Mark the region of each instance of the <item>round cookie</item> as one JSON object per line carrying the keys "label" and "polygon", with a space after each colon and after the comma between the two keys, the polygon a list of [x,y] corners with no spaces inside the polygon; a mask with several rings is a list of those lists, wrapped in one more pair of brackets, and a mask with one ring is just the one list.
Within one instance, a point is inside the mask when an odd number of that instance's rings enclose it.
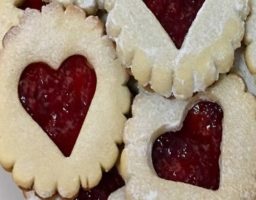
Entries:
{"label": "round cookie", "polygon": [[[0,113],[6,113],[0,121],[0,163],[6,169],[12,171],[15,182],[23,189],[28,190],[33,189],[42,198],[50,197],[58,192],[62,197],[71,198],[77,194],[80,187],[91,188],[98,184],[102,175],[102,168],[106,171],[112,168],[116,161],[119,151],[117,145],[121,143],[124,125],[126,118],[124,114],[129,110],[130,96],[128,89],[124,85],[127,80],[127,76],[116,57],[112,42],[103,34],[103,26],[97,17],[92,16],[87,18],[82,10],[71,5],[64,10],[59,4],[53,3],[43,7],[42,12],[30,9],[26,10],[21,24],[9,31],[4,40],[4,48],[1,54],[0,75],[2,82],[0,88],[1,100]],[[88,61],[89,65],[88,71],[94,71],[97,79],[95,91],[87,105],[82,106],[88,108],[86,112],[77,136],[69,155],[65,155],[64,150],[54,140],[55,132],[50,129],[58,123],[58,113],[51,113],[50,116],[52,125],[49,129],[45,128],[45,124],[40,124],[40,119],[44,121],[44,114],[48,109],[48,105],[62,97],[58,96],[48,100],[47,99],[54,88],[49,87],[46,93],[42,97],[37,92],[30,94],[37,88],[44,87],[52,77],[64,70],[67,76],[63,85],[56,83],[62,90],[71,83],[71,88],[77,89],[83,82],[79,83],[80,78],[76,79],[76,72],[73,77],[72,64],[70,70],[65,71],[62,65],[68,65],[69,59],[74,58],[78,54],[79,62],[74,61],[73,65],[82,65]],[[73,93],[67,93],[67,105],[62,112],[70,113],[69,106],[78,106],[71,103]],[[70,124],[64,127],[72,129],[77,117],[73,117],[64,122]],[[27,73],[34,69],[39,71],[39,78],[33,78],[33,74]],[[33,104],[38,100],[46,101],[34,109]],[[89,87],[90,88],[94,76],[89,75]],[[20,97],[20,88],[25,95]],[[40,67],[30,67],[36,64]],[[81,98],[88,98],[86,94]],[[69,141],[69,136],[64,140]],[[23,78],[28,82],[22,82]],[[40,110],[44,113],[36,113]],[[61,105],[65,102],[59,101]],[[44,67],[47,65],[52,67]]]}

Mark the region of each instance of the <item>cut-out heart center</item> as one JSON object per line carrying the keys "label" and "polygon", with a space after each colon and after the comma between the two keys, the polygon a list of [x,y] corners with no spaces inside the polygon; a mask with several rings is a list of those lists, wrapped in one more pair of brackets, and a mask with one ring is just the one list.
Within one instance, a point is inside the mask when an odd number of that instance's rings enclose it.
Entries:
{"label": "cut-out heart center", "polygon": [[223,111],[219,105],[211,102],[204,101],[196,104],[188,113],[184,121],[182,129],[177,132],[169,132],[164,134],[157,138],[153,145],[152,152],[152,159],[153,165],[158,176],[163,179],[187,183],[209,189],[216,190],[219,188],[220,173],[219,164],[219,159],[221,152],[220,147],[222,136],[222,127]]}
{"label": "cut-out heart center", "polygon": [[24,9],[29,8],[34,9],[41,10],[42,6],[47,4],[45,3],[41,0],[24,0],[18,7],[21,9],[26,10]]}
{"label": "cut-out heart center", "polygon": [[95,72],[85,57],[78,55],[74,55],[65,60],[58,70],[54,70],[46,64],[41,62],[31,64],[27,66],[21,75],[19,82],[18,89],[19,98],[21,103],[24,108],[30,115],[41,127],[58,147],[66,157],[70,156],[89,108],[96,89],[96,76]]}
{"label": "cut-out heart center", "polygon": [[112,170],[107,173],[104,173],[100,182],[97,186],[92,189],[87,191],[83,190],[80,190],[78,197],[74,200],[107,200],[110,194],[120,188],[125,184],[123,179],[122,178],[119,174],[116,168],[113,168]]}
{"label": "cut-out heart center", "polygon": [[180,49],[182,45],[186,35],[188,33],[189,29],[193,22],[196,17],[197,14],[200,9],[205,1],[206,0],[143,0],[144,2],[156,17],[160,23],[169,35],[172,40],[178,49]]}

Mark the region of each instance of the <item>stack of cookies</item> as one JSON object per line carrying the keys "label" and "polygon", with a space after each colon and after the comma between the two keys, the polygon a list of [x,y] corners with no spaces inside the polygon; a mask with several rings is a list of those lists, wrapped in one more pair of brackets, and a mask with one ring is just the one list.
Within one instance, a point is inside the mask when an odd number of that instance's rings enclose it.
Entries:
{"label": "stack of cookies", "polygon": [[256,15],[256,0],[81,0],[0,0],[0,81],[0,165],[12,174],[14,182],[24,191],[24,199],[31,200],[51,199],[55,200],[185,200],[256,200]]}

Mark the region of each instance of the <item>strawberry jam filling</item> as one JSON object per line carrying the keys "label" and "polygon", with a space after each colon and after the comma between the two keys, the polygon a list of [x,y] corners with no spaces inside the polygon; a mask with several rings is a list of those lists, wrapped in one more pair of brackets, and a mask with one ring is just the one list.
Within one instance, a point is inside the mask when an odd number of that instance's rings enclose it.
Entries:
{"label": "strawberry jam filling", "polygon": [[21,9],[26,10],[24,9],[29,8],[34,9],[41,10],[42,6],[47,4],[45,3],[41,0],[24,0],[20,6],[18,7]]}
{"label": "strawberry jam filling", "polygon": [[182,45],[186,35],[188,32],[190,27],[195,19],[198,12],[202,6],[205,0],[144,0],[144,1],[147,6],[152,12],[169,35],[172,40],[178,49],[180,49]]}
{"label": "strawberry jam filling", "polygon": [[19,81],[18,90],[19,98],[22,105],[29,114],[38,124],[58,147],[66,158],[70,156],[89,108],[96,89],[96,76],[95,72],[85,57],[78,55],[74,55],[65,60],[59,68],[58,70],[55,70],[44,63],[40,62],[31,64],[26,67],[21,76]]}
{"label": "strawberry jam filling", "polygon": [[80,191],[78,197],[74,200],[107,200],[110,194],[120,188],[125,184],[122,178],[119,174],[116,168],[113,168],[110,172],[106,173],[104,173],[102,178],[99,184],[94,188],[90,190],[86,191],[82,190]]}
{"label": "strawberry jam filling", "polygon": [[220,174],[219,163],[219,159],[221,152],[220,147],[222,136],[222,127],[223,111],[219,105],[211,102],[204,101],[196,104],[188,113],[184,121],[182,129],[177,132],[168,132],[157,138],[153,145],[152,152],[152,159],[153,165],[158,176],[163,179],[187,183],[190,184],[208,189],[217,190],[219,187]]}

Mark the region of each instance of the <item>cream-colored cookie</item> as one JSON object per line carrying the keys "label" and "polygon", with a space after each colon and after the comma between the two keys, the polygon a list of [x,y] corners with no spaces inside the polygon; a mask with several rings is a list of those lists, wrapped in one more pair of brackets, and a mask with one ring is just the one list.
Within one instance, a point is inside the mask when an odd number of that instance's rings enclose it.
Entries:
{"label": "cream-colored cookie", "polygon": [[[256,183],[255,179],[256,171],[256,161],[255,159],[256,147],[255,143],[256,139],[256,102],[254,97],[250,94],[244,91],[244,85],[241,79],[234,75],[222,76],[220,81],[203,93],[199,93],[194,97],[186,101],[171,99],[173,100],[166,99],[155,94],[143,93],[136,97],[133,107],[133,117],[128,120],[125,130],[124,141],[126,146],[121,159],[122,169],[126,182],[126,192],[128,199],[135,200],[164,200],[168,199],[185,200],[196,200],[200,199],[215,200],[254,200],[256,196]],[[165,180],[158,177],[152,165],[151,152],[152,144],[156,138],[166,132],[170,132],[180,130],[185,116],[189,108],[196,103],[205,100],[216,102],[221,106],[223,111],[221,151],[219,160],[220,172],[220,182],[218,190],[210,190],[184,183]]]}
{"label": "cream-colored cookie", "polygon": [[250,3],[251,8],[251,12],[249,16],[246,24],[245,41],[245,42],[247,46],[245,54],[246,61],[250,71],[252,72],[250,73],[256,74],[256,0],[251,0]]}
{"label": "cream-colored cookie", "polygon": [[17,4],[21,1],[18,0],[1,0],[0,3],[0,25],[1,23],[0,30],[0,49],[2,49],[2,41],[7,31],[13,26],[17,25],[19,22],[19,18],[22,14],[22,11],[15,6]]}
{"label": "cream-colored cookie", "polygon": [[[116,57],[112,42],[103,34],[103,26],[96,16],[85,18],[84,12],[77,7],[71,5],[65,10],[58,4],[53,3],[42,8],[42,12],[30,9],[26,10],[20,25],[12,29],[6,36],[4,42],[4,48],[0,56],[0,97],[0,163],[6,169],[12,171],[15,182],[23,189],[32,189],[43,198],[50,197],[58,192],[62,197],[71,198],[78,193],[80,186],[84,188],[91,188],[98,184],[102,175],[102,169],[107,170],[111,169],[115,163],[119,152],[117,143],[121,143],[123,130],[126,119],[124,115],[129,109],[130,97],[128,89],[124,85],[128,77]],[[64,157],[61,152],[40,127],[27,113],[20,103],[17,91],[20,76],[26,66],[32,63],[43,61],[55,69],[68,57],[75,54],[85,56],[93,67],[97,77],[97,87],[84,123],[70,157]]]}
{"label": "cream-colored cookie", "polygon": [[106,26],[108,35],[115,40],[117,47],[117,52],[120,59],[124,65],[130,68],[134,76],[142,86],[150,85],[153,90],[162,95],[168,97],[172,94],[178,98],[186,98],[191,97],[194,92],[203,91],[210,85],[216,81],[221,73],[227,73],[232,66],[234,58],[234,50],[239,47],[244,34],[244,21],[248,14],[248,0],[207,0],[203,5],[187,34],[182,46],[179,51],[175,46],[166,32],[153,14],[146,6],[142,0],[106,0],[104,6],[108,10],[109,14]]}
{"label": "cream-colored cookie", "polygon": [[91,14],[95,14],[97,10],[97,9],[102,8],[103,8],[103,1],[105,0],[43,0],[46,2],[57,2],[63,4],[65,6],[67,6],[71,4],[74,4],[80,7],[86,11],[86,13]]}

